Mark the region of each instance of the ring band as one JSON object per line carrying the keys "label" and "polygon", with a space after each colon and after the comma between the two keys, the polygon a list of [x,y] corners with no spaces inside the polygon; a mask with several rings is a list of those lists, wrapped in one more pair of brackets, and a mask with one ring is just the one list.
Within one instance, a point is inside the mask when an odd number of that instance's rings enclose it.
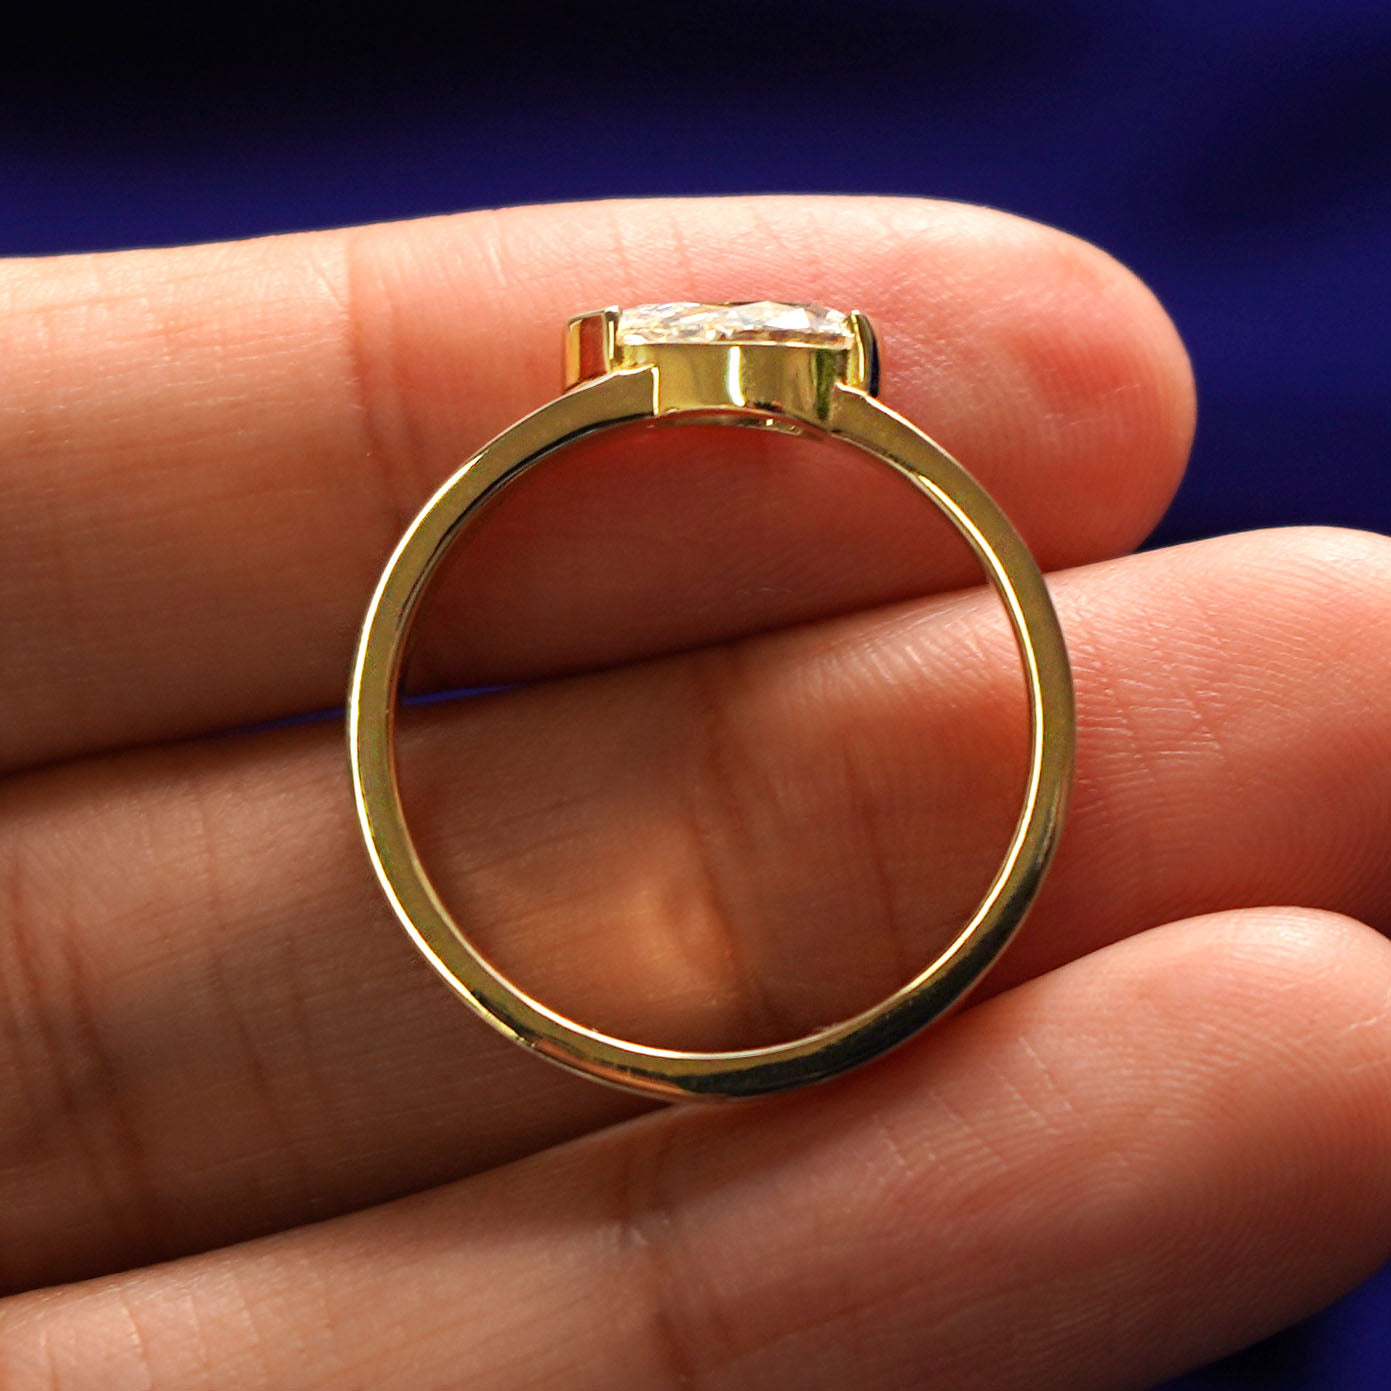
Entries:
{"label": "ring band", "polygon": [[[474,1011],[501,1033],[553,1062],[611,1085],[668,1099],[752,1097],[828,1078],[886,1052],[946,1012],[980,979],[1014,935],[1038,892],[1058,839],[1071,780],[1075,733],[1071,679],[1064,640],[1042,576],[1023,541],[982,487],[932,439],[876,399],[879,350],[867,317],[814,306],[760,302],[722,305],[664,304],[580,315],[568,325],[565,391],[488,442],[444,483],[412,522],[389,559],[369,604],[353,669],[347,707],[348,740],[357,812],[371,862],[394,911],[425,957]],[[889,467],[936,504],[968,542],[1003,603],[1020,653],[1030,709],[1029,756],[1022,806],[1002,863],[978,907],[949,944],[908,983],[866,1011],[798,1039],[758,1048],[703,1054],[624,1041],[566,1019],[513,985],[480,955],[439,898],[414,849],[399,794],[393,734],[404,649],[432,574],[473,518],[510,482],[572,440],[625,423],[655,419],[764,425],[847,442]]]}

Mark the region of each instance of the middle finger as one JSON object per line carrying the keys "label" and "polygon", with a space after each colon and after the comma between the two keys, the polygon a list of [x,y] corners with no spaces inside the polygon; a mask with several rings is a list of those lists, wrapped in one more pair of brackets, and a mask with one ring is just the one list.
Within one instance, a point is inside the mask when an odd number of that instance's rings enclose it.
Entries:
{"label": "middle finger", "polygon": [[[15,1289],[219,1244],[434,1184],[609,1122],[642,1104],[544,1067],[473,1020],[415,959],[371,884],[345,792],[339,727],[323,724],[75,765],[15,782],[6,794],[6,981],[18,983],[3,1019],[6,1135],[0,1237]],[[718,1046],[797,1032],[881,995],[905,978],[984,886],[1012,819],[1023,727],[1017,668],[992,607],[973,596],[869,614],[747,642],[738,653],[698,653],[448,709],[433,707],[409,736],[412,804],[429,859],[471,931],[507,969],[563,1009],[647,1040]],[[1383,539],[1336,533],[1264,533],[1108,563],[1058,577],[1056,593],[1078,673],[1081,759],[1074,811],[1059,862],[1026,933],[989,984],[992,991],[1148,923],[1225,908],[1291,901],[1386,922],[1388,885],[1391,643],[1367,637],[1386,620],[1391,548]]]}

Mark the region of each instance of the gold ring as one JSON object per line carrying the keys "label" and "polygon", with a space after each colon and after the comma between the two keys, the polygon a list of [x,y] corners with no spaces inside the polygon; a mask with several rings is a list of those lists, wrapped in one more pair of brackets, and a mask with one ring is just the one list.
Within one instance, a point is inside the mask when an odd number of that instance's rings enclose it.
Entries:
{"label": "gold ring", "polygon": [[[983,488],[931,438],[877,400],[878,348],[867,317],[814,306],[759,302],[711,305],[675,303],[596,311],[569,321],[565,391],[491,440],[446,481],[409,525],[381,575],[365,617],[347,700],[347,729],[357,812],[374,870],[399,920],[434,968],[477,1014],[501,1033],[551,1061],[611,1085],[668,1099],[750,1097],[822,1080],[881,1055],[945,1013],[978,981],[1015,934],[1037,893],[1059,837],[1072,773],[1075,733],[1071,679],[1064,640],[1042,576],[1023,541]],[[622,424],[654,418],[762,425],[845,441],[884,463],[935,503],[968,542],[1004,604],[1021,658],[1030,707],[1029,754],[1022,806],[1002,863],[976,910],[950,943],[909,982],[872,1008],[801,1038],[764,1047],[704,1053],[645,1046],[589,1029],[553,1011],[509,982],[479,954],[442,902],[419,860],[405,819],[397,782],[393,732],[405,643],[433,572],[482,507],[531,466],[577,438]]]}

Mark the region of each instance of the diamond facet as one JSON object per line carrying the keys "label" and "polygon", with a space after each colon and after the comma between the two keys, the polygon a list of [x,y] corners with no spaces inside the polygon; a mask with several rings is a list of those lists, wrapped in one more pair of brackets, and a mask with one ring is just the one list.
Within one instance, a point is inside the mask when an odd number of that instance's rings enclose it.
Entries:
{"label": "diamond facet", "polygon": [[816,305],[760,301],[718,304],[671,302],[638,306],[620,311],[617,329],[618,342],[634,344],[685,343],[736,344],[794,344],[819,347],[846,348],[854,343],[854,332],[848,316],[839,310]]}

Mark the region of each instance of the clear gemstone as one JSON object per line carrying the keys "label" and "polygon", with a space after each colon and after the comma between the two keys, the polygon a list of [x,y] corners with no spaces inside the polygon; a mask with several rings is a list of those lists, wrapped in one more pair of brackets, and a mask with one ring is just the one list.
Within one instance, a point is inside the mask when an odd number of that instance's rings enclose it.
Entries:
{"label": "clear gemstone", "polygon": [[848,347],[853,341],[853,330],[848,316],[841,311],[816,305],[759,301],[727,304],[676,302],[642,305],[620,311],[617,332],[618,342],[634,344],[682,343],[766,343],[797,344],[822,347]]}

